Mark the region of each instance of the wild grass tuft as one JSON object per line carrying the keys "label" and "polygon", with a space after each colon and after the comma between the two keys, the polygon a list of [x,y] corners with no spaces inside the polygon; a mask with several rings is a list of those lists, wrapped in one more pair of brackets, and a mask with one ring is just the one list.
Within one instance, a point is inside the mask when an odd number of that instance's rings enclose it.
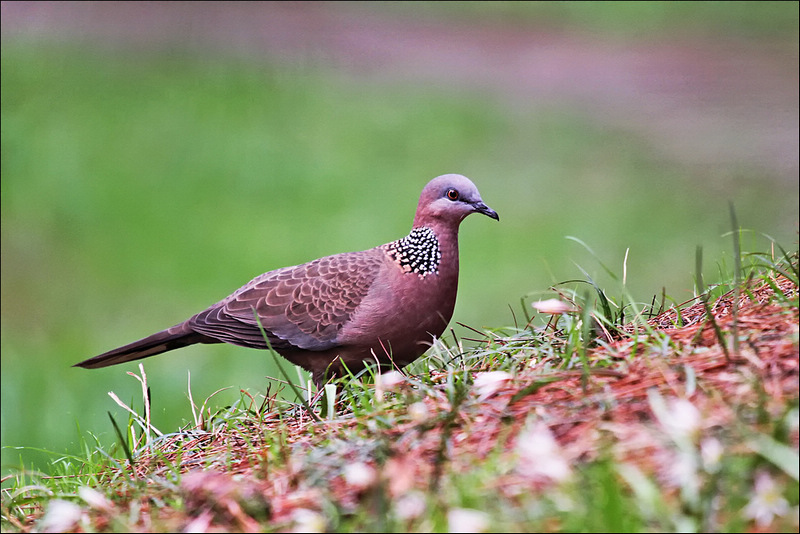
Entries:
{"label": "wild grass tuft", "polygon": [[[117,442],[107,447],[91,434],[84,437],[82,455],[53,455],[51,475],[20,468],[4,482],[2,508],[3,530],[20,531],[58,527],[63,530],[170,530],[443,531],[545,531],[759,530],[796,531],[798,502],[798,257],[769,242],[767,251],[742,255],[741,265],[719,262],[721,278],[708,286],[697,268],[697,297],[679,305],[664,294],[646,303],[632,301],[625,289],[625,276],[612,278],[617,286],[603,289],[588,276],[552,286],[550,301],[523,302],[525,324],[493,329],[467,328],[469,338],[451,331],[402,372],[379,373],[375,368],[331,382],[316,402],[297,385],[292,402],[281,395],[290,386],[276,379],[265,393],[244,392],[229,406],[216,406],[212,397],[196,405],[189,382],[187,426],[165,434],[152,427],[146,374],[130,375],[141,384],[141,410],[112,396],[130,414],[124,424],[116,420]],[[739,337],[739,351],[727,355],[723,340]]]}

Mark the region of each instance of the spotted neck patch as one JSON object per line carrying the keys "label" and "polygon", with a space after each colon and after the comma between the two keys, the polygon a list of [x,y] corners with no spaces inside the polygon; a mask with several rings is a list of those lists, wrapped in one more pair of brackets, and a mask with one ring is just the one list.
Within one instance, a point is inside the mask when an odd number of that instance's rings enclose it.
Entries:
{"label": "spotted neck patch", "polygon": [[438,274],[438,269],[441,259],[441,252],[436,234],[429,228],[423,226],[412,230],[409,235],[398,240],[384,245],[385,251],[398,265],[404,273],[416,273],[422,278],[430,274]]}

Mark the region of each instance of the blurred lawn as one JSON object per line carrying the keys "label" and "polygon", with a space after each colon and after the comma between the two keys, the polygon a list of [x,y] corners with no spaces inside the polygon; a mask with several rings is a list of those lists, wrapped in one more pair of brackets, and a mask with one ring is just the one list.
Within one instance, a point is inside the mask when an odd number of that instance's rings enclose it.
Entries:
{"label": "blurred lawn", "polygon": [[[734,200],[742,226],[771,234],[788,248],[797,241],[797,186],[743,169],[716,169],[728,177],[724,187],[680,162],[667,160],[629,133],[608,128],[571,109],[532,105],[513,112],[497,97],[464,89],[447,93],[356,82],[332,73],[274,67],[239,60],[96,51],[85,48],[3,43],[2,54],[2,445],[76,450],[79,426],[112,441],[106,410],[125,418],[105,393],[112,390],[139,406],[138,384],[124,374],[136,365],[89,371],[68,367],[76,362],[182,321],[264,271],[343,251],[364,249],[406,235],[421,187],[438,173],[459,172],[472,178],[502,222],[472,216],[462,227],[462,278],[455,320],[480,328],[511,325],[522,295],[543,294],[551,283],[581,277],[577,262],[603,285],[612,284],[594,259],[565,235],[583,239],[621,276],[624,253],[629,246],[628,279],[633,296],[646,302],[663,287],[678,301],[691,297],[694,245],[703,244],[708,259],[724,258],[730,244],[720,236],[729,229],[727,201]],[[185,372],[191,371],[194,399],[201,400],[220,387],[232,386],[214,399],[221,406],[238,398],[240,388],[263,393],[275,371],[266,353],[227,346],[200,346],[145,360],[152,389],[155,426],[168,433],[190,417]],[[748,234],[743,243],[746,249],[763,249],[765,241]],[[15,450],[2,449],[3,468],[18,461]],[[19,455],[43,468],[42,455],[28,450]],[[708,264],[707,276],[713,281],[717,266]]]}
{"label": "blurred lawn", "polygon": [[496,1],[491,2],[481,1],[451,2],[432,1],[420,2],[392,2],[380,7],[418,17],[422,14],[442,17],[449,20],[460,19],[471,21],[479,19],[485,23],[518,24],[535,24],[548,29],[596,33],[606,39],[616,37],[627,39],[633,38],[658,39],[705,34],[710,36],[767,37],[796,37],[798,29],[797,6],[784,1],[702,1],[686,2],[664,1],[612,1],[598,2],[589,0],[535,1]]}

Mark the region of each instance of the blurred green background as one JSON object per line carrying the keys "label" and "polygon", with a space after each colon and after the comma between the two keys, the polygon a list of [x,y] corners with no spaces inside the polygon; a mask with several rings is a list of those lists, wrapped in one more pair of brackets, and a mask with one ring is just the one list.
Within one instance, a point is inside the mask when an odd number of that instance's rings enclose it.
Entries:
{"label": "blurred green background", "polygon": [[[550,284],[581,277],[579,264],[603,285],[614,286],[594,257],[566,236],[582,238],[619,276],[628,247],[628,288],[637,299],[648,302],[663,289],[678,302],[692,297],[695,245],[703,245],[707,260],[729,257],[728,201],[734,201],[742,227],[769,234],[786,247],[797,247],[798,214],[798,6],[797,2],[310,3],[136,3],[2,2],[2,465],[46,466],[47,455],[34,449],[76,452],[81,432],[90,431],[109,444],[114,436],[106,411],[125,417],[106,392],[141,406],[139,384],[125,374],[137,364],[90,371],[69,367],[76,362],[180,322],[265,271],[335,253],[368,248],[401,237],[409,230],[420,189],[433,176],[454,171],[471,177],[502,221],[471,216],[461,227],[461,287],[454,319],[477,328],[511,325],[521,314],[520,297],[544,297]],[[192,416],[186,396],[188,370],[196,403],[221,387],[232,386],[212,401],[223,406],[239,398],[239,388],[262,393],[277,372],[266,353],[228,346],[196,346],[144,361],[152,389],[155,426],[169,433]],[[768,241],[748,232],[743,247],[764,250]],[[706,264],[711,280],[720,266]]]}

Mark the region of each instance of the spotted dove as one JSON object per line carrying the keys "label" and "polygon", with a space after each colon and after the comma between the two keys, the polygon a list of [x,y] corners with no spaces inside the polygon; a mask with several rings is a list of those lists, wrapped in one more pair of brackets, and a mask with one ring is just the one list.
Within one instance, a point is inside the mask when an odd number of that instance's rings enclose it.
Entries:
{"label": "spotted dove", "polygon": [[367,250],[327,256],[304,264],[274,270],[258,276],[229,296],[183,322],[160,332],[76,364],[80,367],[94,369],[140,359],[196,343],[226,343],[260,349],[268,349],[259,322],[272,348],[291,362],[309,371],[318,387],[329,376],[342,375],[344,363],[352,373],[362,370],[369,361],[385,367],[402,367],[418,358],[445,329],[452,315],[456,298],[459,266],[458,253],[458,229],[462,220],[471,213],[481,213],[499,221],[499,216],[483,202],[475,185],[465,176],[449,174],[432,179],[422,190],[411,232],[401,239]]}

